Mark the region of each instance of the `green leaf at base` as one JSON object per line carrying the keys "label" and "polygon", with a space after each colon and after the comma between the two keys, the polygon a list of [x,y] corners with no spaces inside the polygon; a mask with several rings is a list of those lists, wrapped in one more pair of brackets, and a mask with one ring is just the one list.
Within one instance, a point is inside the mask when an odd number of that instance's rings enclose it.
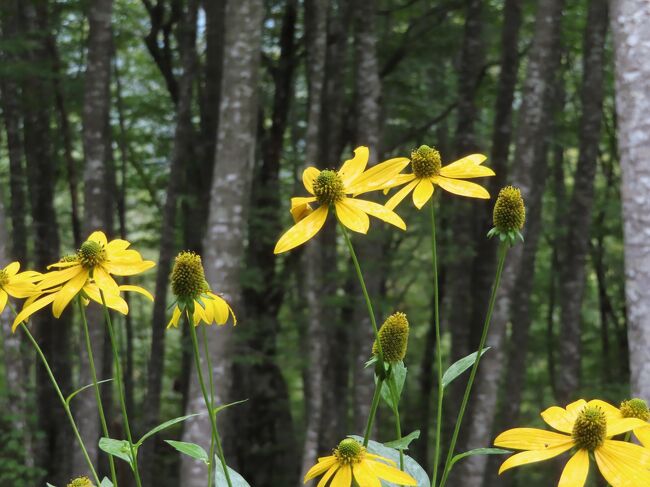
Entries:
{"label": "green leaf at base", "polygon": [[[445,388],[454,380],[464,372],[468,369],[473,366],[476,360],[477,356],[477,351],[465,357],[460,359],[450,366],[445,372],[442,379],[442,387]],[[491,348],[487,347],[481,351],[481,356]]]}

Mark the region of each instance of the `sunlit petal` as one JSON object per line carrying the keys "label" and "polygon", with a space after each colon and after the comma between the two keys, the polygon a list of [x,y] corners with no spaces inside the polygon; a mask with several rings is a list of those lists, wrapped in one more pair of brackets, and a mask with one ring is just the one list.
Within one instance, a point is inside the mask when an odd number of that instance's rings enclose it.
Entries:
{"label": "sunlit petal", "polygon": [[332,466],[337,463],[336,457],[332,455],[333,456],[325,457],[322,459],[308,471],[304,478],[304,483],[320,475],[326,471]]}
{"label": "sunlit petal", "polygon": [[568,450],[573,446],[571,442],[569,443],[544,450],[539,450],[525,451],[514,455],[508,458],[501,466],[498,473],[500,474],[512,468],[523,465],[537,462],[553,458],[563,453]]}
{"label": "sunlit petal", "polygon": [[489,199],[490,196],[487,190],[478,184],[462,180],[450,179],[440,176],[433,176],[433,182],[447,191],[457,195],[482,199]]}
{"label": "sunlit petal", "polygon": [[363,173],[367,165],[369,157],[369,147],[361,146],[354,149],[354,157],[344,162],[338,173],[341,177],[345,186],[349,186],[357,177]]}
{"label": "sunlit petal", "polygon": [[487,167],[480,165],[486,160],[486,156],[481,154],[472,154],[441,168],[440,173],[441,176],[455,179],[460,178],[467,179],[480,177],[493,176],[495,175],[494,171]]}
{"label": "sunlit petal", "polygon": [[391,210],[380,204],[370,201],[351,198],[345,200],[349,206],[352,206],[374,217],[378,218],[403,230],[406,230],[406,225],[400,216]]}
{"label": "sunlit petal", "polygon": [[281,236],[276,245],[274,251],[275,254],[283,253],[296,247],[306,242],[318,233],[326,221],[328,210],[328,206],[321,206],[309,215],[296,224]]}
{"label": "sunlit petal", "polygon": [[16,317],[12,325],[12,333],[19,326],[21,322],[26,322],[31,315],[45,307],[54,301],[56,294],[48,294],[39,299],[34,301],[27,306],[24,306],[20,313]]}
{"label": "sunlit petal", "polygon": [[583,487],[586,481],[589,471],[589,455],[587,450],[579,450],[573,455],[567,463],[563,471],[559,482],[558,487]]}
{"label": "sunlit petal", "polygon": [[313,183],[320,173],[320,170],[314,167],[307,167],[303,172],[302,178],[304,186],[309,193],[313,195],[314,193],[313,187]]}
{"label": "sunlit petal", "polygon": [[336,215],[337,217],[343,225],[352,230],[363,234],[367,233],[369,226],[369,219],[366,213],[349,203],[350,198],[345,198],[342,200],[335,203]]}
{"label": "sunlit petal", "polygon": [[560,446],[568,443],[572,443],[572,437],[567,435],[535,428],[514,428],[506,431],[502,433],[495,439],[494,444],[498,447],[522,450],[543,450]]}
{"label": "sunlit petal", "polygon": [[419,179],[415,179],[410,182],[405,186],[398,191],[387,201],[385,205],[387,208],[392,210],[396,208],[411,191],[418,185],[420,181]]}
{"label": "sunlit petal", "polygon": [[418,484],[412,476],[394,467],[385,464],[381,462],[371,461],[365,462],[373,472],[382,479],[398,485],[413,486]]}
{"label": "sunlit petal", "polygon": [[429,179],[421,179],[418,184],[415,188],[413,192],[413,202],[415,206],[420,210],[424,205],[432,196],[434,191],[434,187],[432,183]]}
{"label": "sunlit petal", "polygon": [[353,182],[350,186],[346,186],[345,192],[357,195],[372,191],[384,189],[385,185],[393,179],[400,172],[410,163],[409,158],[394,158],[378,164],[367,170],[357,178]]}

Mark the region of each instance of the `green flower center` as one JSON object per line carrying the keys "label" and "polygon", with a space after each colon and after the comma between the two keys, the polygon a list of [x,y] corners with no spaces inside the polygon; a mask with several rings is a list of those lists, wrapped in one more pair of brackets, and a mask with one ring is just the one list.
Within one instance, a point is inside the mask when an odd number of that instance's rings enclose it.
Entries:
{"label": "green flower center", "polygon": [[88,240],[82,244],[77,253],[77,258],[84,268],[93,268],[106,261],[106,251],[103,245],[97,242]]}
{"label": "green flower center", "polygon": [[512,186],[506,186],[500,190],[494,209],[493,216],[494,225],[500,232],[505,233],[521,230],[524,226],[526,213],[524,202],[519,189]]}
{"label": "green flower center", "polygon": [[354,439],[349,438],[341,441],[338,446],[333,452],[340,464],[351,464],[360,462],[364,457],[366,449]]}
{"label": "green flower center", "polygon": [[0,288],[1,288],[6,285],[9,281],[9,278],[7,273],[6,270],[2,269],[1,271],[0,269]]}
{"label": "green flower center", "polygon": [[605,413],[600,407],[594,406],[586,406],[579,414],[574,424],[572,437],[577,447],[592,452],[602,445],[606,437],[607,424]]}
{"label": "green flower center", "polygon": [[193,252],[180,252],[176,258],[170,279],[173,293],[179,298],[186,300],[193,300],[197,298],[209,288],[206,281],[203,267],[201,257]]}
{"label": "green flower center", "polygon": [[78,477],[80,478],[76,478],[69,483],[67,487],[94,487],[94,485],[90,479],[86,477]]}
{"label": "green flower center", "polygon": [[638,398],[634,398],[627,401],[624,401],[621,403],[620,410],[624,418],[635,418],[640,419],[647,422],[650,418],[650,412],[647,405],[646,401]]}
{"label": "green flower center", "polygon": [[[384,360],[389,363],[395,363],[403,360],[406,354],[409,334],[409,324],[406,314],[400,312],[396,312],[385,320],[379,331],[379,339],[381,344]],[[375,340],[372,351],[374,355],[378,354],[377,340]]]}
{"label": "green flower center", "polygon": [[322,170],[313,183],[314,194],[318,202],[322,205],[329,205],[341,200],[345,195],[343,181],[336,171],[330,170]]}
{"label": "green flower center", "polygon": [[411,163],[413,172],[418,179],[423,178],[427,178],[438,175],[441,169],[441,160],[440,153],[436,150],[426,145],[422,145],[411,153]]}

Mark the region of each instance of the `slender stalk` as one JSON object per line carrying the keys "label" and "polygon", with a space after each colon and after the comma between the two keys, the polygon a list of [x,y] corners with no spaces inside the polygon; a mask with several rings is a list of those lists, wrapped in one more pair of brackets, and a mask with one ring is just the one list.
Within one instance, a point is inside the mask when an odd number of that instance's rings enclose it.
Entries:
{"label": "slender stalk", "polygon": [[108,329],[114,361],[116,380],[119,393],[120,405],[131,456],[133,463],[133,471],[137,487],[141,487],[142,485],[139,472],[137,458],[137,452],[132,439],[132,435],[127,412],[122,375],[122,370],[119,352],[118,344],[109,311],[105,299],[103,291],[100,288],[100,293],[102,301],[107,329]]}
{"label": "slender stalk", "polygon": [[[213,373],[208,344],[206,330],[205,332],[206,327],[204,325],[201,329],[204,348],[204,353],[209,374],[210,398],[210,404],[209,411],[214,411],[214,405],[215,401],[214,397],[215,393]],[[212,487],[212,480],[214,461],[215,440],[214,435],[211,436],[210,453],[210,460],[208,466],[208,487]]]}
{"label": "slender stalk", "polygon": [[496,298],[497,291],[499,286],[506,256],[509,247],[509,243],[501,242],[499,248],[498,264],[494,281],[492,288],[489,304],[478,349],[476,360],[473,365],[463,398],[454,430],[444,468],[440,487],[444,487],[450,471],[450,466],[463,419],[469,400],[472,388],[474,382],[481,358],[481,353],[485,345]]}
{"label": "slender stalk", "polygon": [[[64,397],[45,356],[42,350],[24,322],[21,322],[20,325],[40,358],[67,416],[83,454],[90,471],[97,485],[100,485],[100,480],[91,460],[77,426],[69,406]],[[18,315],[12,304],[8,303],[15,315]]]}
{"label": "slender stalk", "polygon": [[374,393],[364,434],[363,446],[366,447],[368,446],[369,438],[380,399],[381,391],[384,379],[381,377],[379,377],[376,384]]}
{"label": "slender stalk", "polygon": [[[108,428],[101,397],[100,389],[97,378],[94,356],[92,349],[87,319],[84,306],[80,297],[76,298],[82,321],[85,338],[85,341],[89,362],[98,411],[103,434],[107,439],[109,436]],[[108,455],[111,477],[114,487],[118,486],[114,460],[112,455]]]}
{"label": "slender stalk", "polygon": [[[401,423],[399,409],[399,396],[397,390],[397,386],[395,377],[392,373],[388,381],[388,382],[391,395],[394,406],[392,409],[395,417],[395,421],[397,440],[402,440]],[[401,470],[404,470],[404,454],[402,449],[399,449],[400,467]]]}
{"label": "slender stalk", "polygon": [[431,220],[431,239],[432,261],[433,280],[434,302],[434,323],[436,343],[436,349],[437,365],[436,363],[438,388],[437,395],[436,434],[435,442],[433,472],[431,483],[431,487],[433,487],[437,484],[438,472],[438,468],[440,460],[440,452],[442,417],[444,390],[442,382],[443,373],[442,358],[441,331],[439,313],[439,286],[437,256],[436,230],[435,211],[435,205],[432,198],[429,203]]}
{"label": "slender stalk", "polygon": [[210,396],[208,394],[203,376],[200,360],[200,352],[195,327],[187,315],[186,314],[187,326],[189,327],[193,345],[194,356],[195,364],[197,371],[199,382],[207,409],[209,409],[208,414],[211,424],[213,440],[216,442],[217,452],[221,462],[228,486],[228,487],[232,487],[232,484],[228,470],[216,423],[216,419],[211,406]]}

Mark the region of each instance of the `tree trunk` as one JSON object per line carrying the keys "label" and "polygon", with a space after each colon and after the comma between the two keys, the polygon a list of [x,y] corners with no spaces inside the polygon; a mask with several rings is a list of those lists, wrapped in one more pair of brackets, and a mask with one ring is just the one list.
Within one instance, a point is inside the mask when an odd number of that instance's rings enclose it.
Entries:
{"label": "tree trunk", "polygon": [[618,124],[618,141],[622,174],[622,192],[625,250],[626,295],[632,396],[650,398],[650,243],[647,237],[647,230],[650,226],[650,168],[647,163],[647,155],[650,148],[650,121],[647,116],[650,105],[650,65],[647,61],[650,56],[650,3],[642,0],[612,0],[612,28],[614,40],[616,83],[616,104]]}
{"label": "tree trunk", "polygon": [[[484,356],[475,385],[472,403],[481,406],[472,409],[464,424],[468,433],[466,442],[459,451],[488,446],[491,442],[492,427],[495,415],[499,383],[503,367],[505,330],[511,317],[511,308],[518,276],[523,262],[524,246],[530,246],[534,252],[537,242],[528,240],[528,232],[539,224],[535,220],[541,216],[541,200],[544,189],[546,168],[544,145],[549,125],[549,108],[553,76],[559,63],[560,22],[563,0],[544,0],[539,2],[533,44],[531,49],[515,146],[515,164],[512,180],[521,190],[527,207],[528,217],[524,233],[526,244],[519,243],[509,251],[495,307],[487,343],[492,349]],[[487,460],[481,456],[466,459],[460,464],[450,483],[471,487],[478,487],[482,484]]]}
{"label": "tree trunk", "polygon": [[[223,293],[239,317],[241,327],[246,325],[240,280],[245,251],[247,213],[250,194],[251,177],[255,155],[258,107],[257,103],[258,77],[260,64],[261,28],[264,10],[262,0],[237,0],[226,4],[223,79],[219,117],[219,128],[215,161],[215,177],[212,185],[209,220],[204,246],[206,278],[216,292]],[[219,329],[209,328],[208,343],[212,355],[213,371],[217,388],[215,396],[216,404],[225,404],[231,396],[232,363],[235,356],[233,329],[230,325]],[[210,441],[210,426],[206,415],[187,421],[184,440],[207,445]],[[183,484],[189,487],[202,486],[205,481],[205,466],[200,462],[184,459],[182,471]],[[236,440],[235,433],[223,426],[236,424],[237,409],[222,413],[221,425],[227,453],[231,453]],[[195,374],[191,380],[188,407],[190,411],[204,411],[205,405]],[[228,462],[236,469],[236,459],[231,455]]]}

